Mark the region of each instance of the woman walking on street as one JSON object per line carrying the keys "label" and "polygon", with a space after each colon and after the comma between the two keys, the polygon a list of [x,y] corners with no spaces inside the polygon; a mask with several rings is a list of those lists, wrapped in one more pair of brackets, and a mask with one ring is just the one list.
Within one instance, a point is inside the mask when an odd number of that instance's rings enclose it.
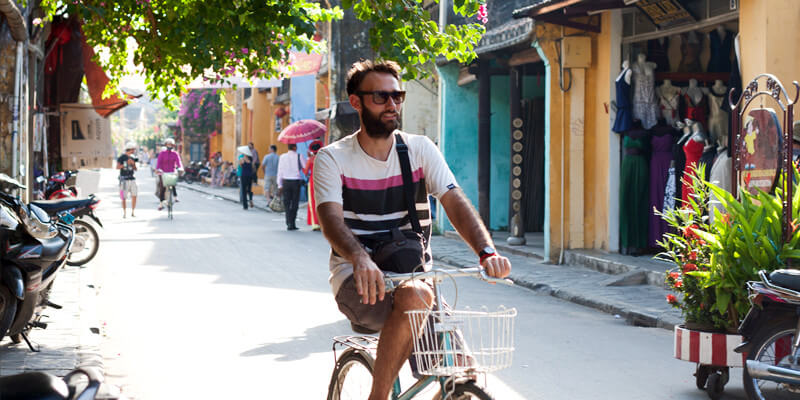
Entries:
{"label": "woman walking on street", "polygon": [[248,203],[252,208],[252,194],[251,187],[253,180],[252,178],[254,173],[252,161],[252,157],[247,155],[241,154],[239,158],[238,176],[240,177],[240,200],[244,210],[248,210]]}
{"label": "woman walking on street", "polygon": [[313,231],[318,231],[320,228],[316,208],[316,202],[314,196],[313,166],[316,154],[322,146],[322,141],[316,140],[309,145],[309,156],[303,171],[304,174],[309,177],[308,182],[308,187],[309,199],[307,207],[307,224],[310,225]]}

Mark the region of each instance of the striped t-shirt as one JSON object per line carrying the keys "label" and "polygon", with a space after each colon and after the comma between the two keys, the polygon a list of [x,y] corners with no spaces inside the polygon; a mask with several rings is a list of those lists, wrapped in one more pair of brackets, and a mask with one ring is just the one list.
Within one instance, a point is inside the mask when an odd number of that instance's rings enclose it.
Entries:
{"label": "striped t-shirt", "polygon": [[[396,225],[402,230],[412,230],[403,193],[403,179],[398,155],[394,143],[387,161],[378,160],[366,154],[359,144],[355,133],[325,147],[318,152],[314,164],[314,192],[317,205],[327,202],[334,202],[342,204],[345,223],[359,239],[367,240],[373,235],[387,232]],[[416,210],[427,243],[431,238],[431,217],[428,194],[439,197],[457,185],[455,178],[435,144],[425,136],[408,134],[399,132],[409,149],[409,157],[414,183]],[[330,259],[330,281],[334,294],[338,293],[339,286],[352,272],[352,264],[332,251]],[[430,261],[430,247],[425,250]]]}

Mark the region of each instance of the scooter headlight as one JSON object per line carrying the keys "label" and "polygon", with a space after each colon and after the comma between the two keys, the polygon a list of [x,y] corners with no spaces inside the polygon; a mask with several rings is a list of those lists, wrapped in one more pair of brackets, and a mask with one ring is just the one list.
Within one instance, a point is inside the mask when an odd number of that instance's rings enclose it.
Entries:
{"label": "scooter headlight", "polygon": [[46,212],[40,208],[34,205],[21,205],[18,213],[21,221],[31,235],[37,238],[48,239],[56,236],[58,232],[54,225],[50,223],[50,219]]}

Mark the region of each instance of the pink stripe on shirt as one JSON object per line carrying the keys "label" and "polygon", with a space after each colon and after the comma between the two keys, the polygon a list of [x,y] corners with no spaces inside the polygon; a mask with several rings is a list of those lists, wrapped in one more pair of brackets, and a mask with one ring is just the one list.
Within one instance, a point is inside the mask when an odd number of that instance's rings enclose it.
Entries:
{"label": "pink stripe on shirt", "polygon": [[[402,175],[396,175],[391,177],[387,178],[373,180],[353,178],[342,176],[343,186],[349,189],[362,190],[384,190],[391,187],[403,186],[403,180]],[[412,173],[412,181],[417,182],[425,177],[421,167]]]}

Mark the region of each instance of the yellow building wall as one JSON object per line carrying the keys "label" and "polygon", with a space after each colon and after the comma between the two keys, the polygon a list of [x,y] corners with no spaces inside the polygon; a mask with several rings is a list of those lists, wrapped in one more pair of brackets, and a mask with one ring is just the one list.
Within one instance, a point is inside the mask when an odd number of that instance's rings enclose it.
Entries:
{"label": "yellow building wall", "polygon": [[[549,224],[546,228],[549,234],[549,260],[557,260],[562,247],[569,248],[570,238],[569,225],[576,218],[583,222],[583,246],[589,248],[608,249],[608,227],[609,195],[607,186],[609,170],[609,148],[608,141],[610,117],[605,108],[610,96],[609,86],[611,37],[610,32],[610,13],[606,12],[601,16],[603,29],[600,34],[593,34],[548,24],[537,23],[536,32],[538,44],[550,64],[549,107],[548,111],[549,125],[549,175],[545,177],[549,189]],[[560,90],[558,59],[561,36],[577,35],[591,36],[592,63],[585,71],[585,93]],[[571,122],[570,109],[573,101],[583,102],[584,107],[583,128],[583,160],[570,160]],[[583,168],[583,211],[570,209],[570,168]],[[569,85],[569,76],[565,71],[564,86]],[[562,174],[564,178],[562,196]],[[562,241],[562,223],[564,228]]]}
{"label": "yellow building wall", "polygon": [[[739,38],[741,50],[742,76],[743,85],[747,85],[756,75],[763,73],[769,73],[777,76],[789,94],[790,98],[794,98],[795,90],[791,81],[800,80],[800,15],[800,3],[796,0],[740,0]],[[764,90],[763,81],[760,89]],[[796,111],[795,118],[799,115]]]}
{"label": "yellow building wall", "polygon": [[611,12],[606,12],[601,15],[601,33],[592,36],[592,64],[586,73],[585,131],[584,204],[585,233],[584,238],[585,247],[608,250],[608,222],[609,202],[608,186],[610,169],[609,160],[610,153],[608,136],[610,132],[610,116],[605,107],[611,97],[609,79],[611,64],[610,58],[611,50]]}
{"label": "yellow building wall", "polygon": [[[235,139],[235,117],[234,113],[228,110],[223,110],[222,119],[222,130],[221,147],[222,157],[224,161],[235,162],[235,157],[236,146]],[[224,96],[228,105],[235,105],[235,94],[233,90],[225,90]]]}

